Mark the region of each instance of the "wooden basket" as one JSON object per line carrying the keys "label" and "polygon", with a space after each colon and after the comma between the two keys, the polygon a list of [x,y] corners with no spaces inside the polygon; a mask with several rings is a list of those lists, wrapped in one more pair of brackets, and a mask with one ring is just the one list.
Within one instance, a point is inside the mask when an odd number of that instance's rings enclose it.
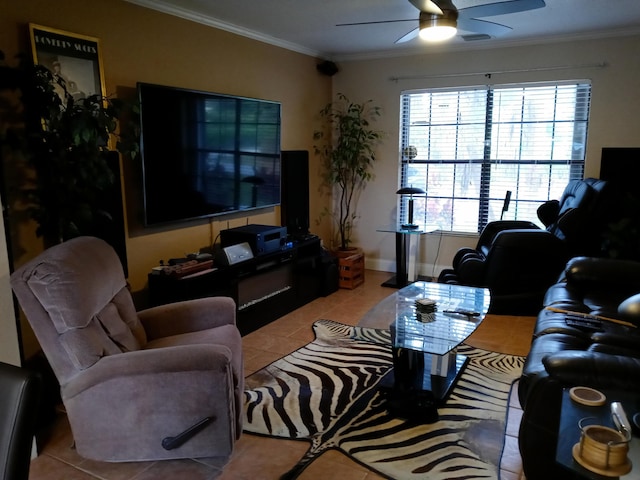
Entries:
{"label": "wooden basket", "polygon": [[364,254],[360,249],[358,252],[350,256],[339,258],[339,287],[346,289],[353,289],[360,285],[364,282]]}

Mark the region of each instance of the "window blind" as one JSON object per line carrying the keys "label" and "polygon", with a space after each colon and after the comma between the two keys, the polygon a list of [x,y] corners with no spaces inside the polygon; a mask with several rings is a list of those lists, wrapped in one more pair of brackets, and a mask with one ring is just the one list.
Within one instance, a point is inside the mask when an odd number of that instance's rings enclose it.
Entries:
{"label": "window blind", "polygon": [[[502,218],[538,222],[536,211],[542,202],[559,197],[570,179],[583,178],[591,89],[589,82],[564,82],[552,84],[526,84],[457,89],[438,89],[403,92],[401,96],[400,186],[420,187],[427,192],[425,196],[414,198],[414,221],[446,231],[480,232],[488,222]],[[400,221],[405,222],[408,198],[400,198]],[[512,191],[509,211],[502,213],[506,191]]]}

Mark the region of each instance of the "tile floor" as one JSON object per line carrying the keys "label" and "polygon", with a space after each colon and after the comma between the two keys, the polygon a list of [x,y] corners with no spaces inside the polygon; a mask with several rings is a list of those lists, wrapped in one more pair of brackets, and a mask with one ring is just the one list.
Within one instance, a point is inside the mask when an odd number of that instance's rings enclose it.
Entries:
{"label": "tile floor", "polygon": [[[293,466],[307,449],[307,442],[274,439],[244,434],[238,442],[230,459],[210,459],[114,464],[91,461],[82,458],[72,448],[72,436],[65,416],[61,413],[39,455],[31,462],[30,480],[155,480],[187,478],[193,480],[276,480]],[[394,290],[380,286],[391,274],[367,270],[364,284],[353,290],[340,290],[329,296],[321,298],[244,337],[245,375],[251,373],[313,340],[311,325],[315,320],[324,318],[355,325],[369,309]],[[485,349],[519,355],[527,355],[535,317],[488,316],[466,343]],[[299,480],[339,479],[344,480],[370,480],[383,478],[336,451],[328,451],[308,467]],[[510,406],[501,471],[501,480],[523,480],[517,442],[518,427],[521,415],[517,399],[513,398]]]}

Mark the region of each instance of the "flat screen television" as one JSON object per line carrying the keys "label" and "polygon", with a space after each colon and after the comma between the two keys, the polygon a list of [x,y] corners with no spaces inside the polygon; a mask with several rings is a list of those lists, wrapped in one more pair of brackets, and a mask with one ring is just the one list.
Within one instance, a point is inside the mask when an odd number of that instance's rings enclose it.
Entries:
{"label": "flat screen television", "polygon": [[138,83],[141,129],[141,152],[143,168],[144,221],[146,226],[165,224],[273,206],[280,204],[281,158],[281,105],[277,102],[143,83]]}

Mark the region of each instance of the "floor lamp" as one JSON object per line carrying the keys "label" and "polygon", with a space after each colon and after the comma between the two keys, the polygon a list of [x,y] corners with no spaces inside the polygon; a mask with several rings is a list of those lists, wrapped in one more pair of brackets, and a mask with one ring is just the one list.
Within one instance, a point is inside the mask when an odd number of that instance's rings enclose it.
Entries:
{"label": "floor lamp", "polygon": [[407,223],[400,225],[404,229],[418,229],[419,225],[413,223],[414,203],[413,194],[422,194],[426,193],[423,189],[415,187],[404,187],[399,189],[396,193],[400,195],[409,195],[408,206],[408,210]]}

